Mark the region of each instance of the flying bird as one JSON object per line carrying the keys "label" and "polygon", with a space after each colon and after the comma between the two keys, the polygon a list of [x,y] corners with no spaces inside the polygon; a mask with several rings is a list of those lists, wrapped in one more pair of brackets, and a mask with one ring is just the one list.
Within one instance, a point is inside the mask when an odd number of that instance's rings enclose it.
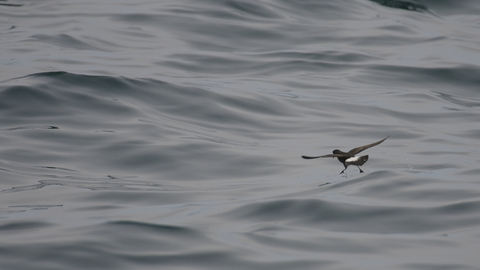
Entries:
{"label": "flying bird", "polygon": [[333,150],[333,154],[331,154],[320,156],[310,157],[312,156],[302,156],[302,158],[307,159],[313,159],[326,157],[330,157],[334,158],[337,157],[339,161],[343,164],[345,168],[341,172],[342,175],[349,165],[356,165],[359,169],[361,174],[363,171],[359,168],[368,160],[368,155],[357,157],[355,155],[367,149],[377,145],[381,143],[386,140],[389,136],[384,139],[374,143],[363,146],[358,147],[353,149],[348,152],[344,152],[337,149]]}

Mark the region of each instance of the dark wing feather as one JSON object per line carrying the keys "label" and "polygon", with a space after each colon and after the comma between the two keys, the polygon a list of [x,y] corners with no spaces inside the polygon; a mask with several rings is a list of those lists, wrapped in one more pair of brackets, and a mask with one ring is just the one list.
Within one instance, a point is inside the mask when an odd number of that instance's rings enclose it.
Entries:
{"label": "dark wing feather", "polygon": [[346,155],[338,154],[327,154],[329,155],[317,156],[314,157],[310,156],[302,156],[302,158],[307,159],[313,159],[327,157],[347,157]]}
{"label": "dark wing feather", "polygon": [[377,145],[381,143],[386,140],[389,136],[384,139],[374,143],[359,147],[352,149],[347,153],[353,156],[367,149]]}

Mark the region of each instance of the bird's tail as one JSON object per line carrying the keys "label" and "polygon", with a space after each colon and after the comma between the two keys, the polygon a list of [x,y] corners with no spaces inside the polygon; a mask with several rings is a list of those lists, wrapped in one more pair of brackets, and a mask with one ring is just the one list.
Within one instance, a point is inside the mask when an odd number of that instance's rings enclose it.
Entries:
{"label": "bird's tail", "polygon": [[367,155],[363,156],[359,157],[359,158],[355,163],[354,165],[362,166],[363,164],[367,162],[369,156]]}

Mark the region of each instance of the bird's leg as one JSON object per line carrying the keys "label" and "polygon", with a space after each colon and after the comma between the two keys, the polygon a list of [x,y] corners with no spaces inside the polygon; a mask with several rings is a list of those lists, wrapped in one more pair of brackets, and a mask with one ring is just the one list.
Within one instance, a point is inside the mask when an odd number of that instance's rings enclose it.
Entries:
{"label": "bird's leg", "polygon": [[364,170],[363,172],[359,166],[357,166],[359,169],[361,174],[362,172],[363,174]]}

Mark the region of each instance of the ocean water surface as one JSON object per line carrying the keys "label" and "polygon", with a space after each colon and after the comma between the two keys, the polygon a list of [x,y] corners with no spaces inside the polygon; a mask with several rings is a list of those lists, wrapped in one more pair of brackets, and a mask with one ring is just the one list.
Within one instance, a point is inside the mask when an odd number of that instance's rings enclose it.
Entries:
{"label": "ocean water surface", "polygon": [[[140,1],[12,0],[0,2],[0,269],[370,269],[480,269],[480,30],[480,5],[474,0],[449,1],[351,0],[347,1],[223,0]],[[336,149],[347,150],[387,138],[385,142],[361,153],[370,156],[361,173],[352,165],[342,175],[343,165],[333,158],[303,160],[301,155],[325,155]]]}

